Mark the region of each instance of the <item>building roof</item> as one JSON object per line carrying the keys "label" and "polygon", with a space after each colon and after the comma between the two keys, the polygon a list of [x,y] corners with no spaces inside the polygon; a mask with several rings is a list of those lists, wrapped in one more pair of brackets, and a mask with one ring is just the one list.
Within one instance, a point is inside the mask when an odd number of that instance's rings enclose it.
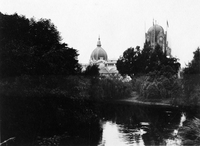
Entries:
{"label": "building roof", "polygon": [[102,59],[107,61],[108,59],[106,51],[101,47],[101,42],[99,37],[97,44],[97,48],[94,49],[91,55],[90,59],[93,60],[101,60]]}
{"label": "building roof", "polygon": [[163,33],[164,33],[164,31],[163,27],[157,24],[154,24],[153,26],[148,29],[148,33],[152,33],[156,32],[156,34]]}
{"label": "building roof", "polygon": [[99,73],[102,74],[109,74],[109,72],[107,68],[106,67],[102,67],[101,69],[100,67]]}

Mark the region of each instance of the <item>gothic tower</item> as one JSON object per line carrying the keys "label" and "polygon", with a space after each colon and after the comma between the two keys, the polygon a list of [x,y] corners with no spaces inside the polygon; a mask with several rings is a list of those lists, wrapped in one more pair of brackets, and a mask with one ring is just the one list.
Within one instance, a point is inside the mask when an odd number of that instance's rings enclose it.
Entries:
{"label": "gothic tower", "polygon": [[164,30],[162,26],[156,24],[152,24],[154,25],[148,29],[147,33],[145,33],[145,41],[150,43],[151,47],[154,48],[155,48],[156,45],[159,45],[162,49],[164,53],[166,53],[167,56],[171,56],[171,48],[168,47],[167,35],[167,31],[164,32]]}

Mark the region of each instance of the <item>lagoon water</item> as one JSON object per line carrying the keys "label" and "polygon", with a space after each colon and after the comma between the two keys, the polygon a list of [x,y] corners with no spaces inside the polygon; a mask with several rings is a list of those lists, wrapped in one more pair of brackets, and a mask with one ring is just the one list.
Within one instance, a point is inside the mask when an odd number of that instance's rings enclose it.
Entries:
{"label": "lagoon water", "polygon": [[162,145],[179,144],[180,140],[175,138],[173,134],[174,130],[178,129],[181,121],[181,117],[183,116],[182,112],[178,108],[174,108],[155,106],[147,106],[135,105],[124,103],[113,104],[108,104],[103,106],[102,111],[101,125],[102,129],[102,135],[98,145],[101,146],[113,146],[117,145],[122,146],[134,146],[157,145]]}
{"label": "lagoon water", "polygon": [[[138,146],[161,145],[180,145],[181,140],[176,137],[179,127],[183,125],[186,119],[191,119],[194,117],[198,117],[195,112],[191,111],[190,112],[176,107],[170,107],[142,105],[137,105],[132,103],[119,101],[117,102],[112,101],[110,102],[98,102],[86,104],[82,103],[76,107],[73,107],[78,103],[69,103],[64,109],[59,109],[60,113],[57,115],[57,119],[51,111],[49,116],[47,116],[46,122],[42,121],[43,125],[35,126],[36,128],[30,130],[28,129],[32,123],[26,123],[23,121],[12,127],[10,127],[10,132],[7,127],[2,134],[6,138],[15,137],[16,141],[8,143],[8,145],[40,145],[44,145],[51,142],[61,146],[66,145],[87,146]],[[3,126],[8,126],[6,122]],[[21,126],[25,128],[17,128]],[[53,125],[47,125],[45,124],[52,124]],[[40,138],[38,143],[38,137]],[[53,130],[58,129],[60,130]]]}
{"label": "lagoon water", "polygon": [[[181,145],[181,140],[177,136],[178,130],[182,125],[187,118],[192,118],[195,116],[193,112],[187,112],[180,109],[176,107],[149,106],[145,105],[136,105],[132,103],[122,102],[111,102],[107,103],[100,103],[96,104],[96,109],[98,110],[98,114],[100,130],[99,129],[98,134],[91,133],[91,131],[88,131],[84,134],[89,136],[85,142],[80,144],[75,142],[72,144],[77,145],[87,145],[108,146],[143,146],[156,145],[177,146]],[[96,139],[96,141],[92,141],[92,139]],[[98,138],[95,136],[99,135]],[[79,141],[79,139],[76,140]]]}

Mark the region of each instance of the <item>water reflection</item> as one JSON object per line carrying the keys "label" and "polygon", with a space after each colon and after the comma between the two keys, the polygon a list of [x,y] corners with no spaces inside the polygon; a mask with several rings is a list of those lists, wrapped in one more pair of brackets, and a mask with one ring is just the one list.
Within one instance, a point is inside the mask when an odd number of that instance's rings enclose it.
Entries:
{"label": "water reflection", "polygon": [[171,146],[171,145],[175,146],[179,146],[182,145],[182,139],[179,137],[178,136],[179,128],[183,126],[183,122],[187,121],[186,120],[186,116],[184,112],[183,114],[182,112],[179,125],[177,129],[174,129],[173,133],[170,135],[174,136],[170,138],[165,140],[166,144],[166,146]]}
{"label": "water reflection", "polygon": [[102,125],[103,131],[102,135],[102,139],[99,145],[100,146],[119,146],[117,145],[124,146],[134,146],[138,145],[140,146],[144,146],[144,142],[141,136],[147,132],[142,129],[138,130],[134,129],[124,129],[124,127],[123,125],[119,125],[110,121],[106,121],[108,122],[103,122]]}
{"label": "water reflection", "polygon": [[[4,117],[2,124],[2,139],[6,140],[10,137],[16,136],[15,145],[37,145],[39,138],[39,142],[44,140],[44,139],[52,141],[52,138],[60,138],[59,145],[72,145],[81,146],[85,145],[96,146],[132,146],[139,145],[137,146],[148,145],[180,145],[181,140],[176,137],[179,127],[181,127],[186,119],[192,119],[196,117],[200,118],[199,109],[184,111],[186,110],[175,108],[154,106],[136,105],[128,103],[116,102],[98,102],[80,103],[70,101],[69,103],[67,100],[61,110],[57,110],[53,108],[44,108],[43,112],[36,116],[30,112],[31,116],[27,117],[27,115],[17,114],[20,110],[11,114],[16,116]],[[31,117],[38,118],[34,122]],[[13,121],[11,117],[15,117]]]}
{"label": "water reflection", "polygon": [[155,107],[130,105],[126,104],[127,105],[121,104],[107,104],[101,107],[101,115],[102,137],[99,143],[99,146],[112,146],[116,145],[125,146],[132,146],[155,145],[167,145],[171,142],[175,140],[172,135],[174,131],[180,126],[180,122],[184,117],[178,109],[166,107]]}

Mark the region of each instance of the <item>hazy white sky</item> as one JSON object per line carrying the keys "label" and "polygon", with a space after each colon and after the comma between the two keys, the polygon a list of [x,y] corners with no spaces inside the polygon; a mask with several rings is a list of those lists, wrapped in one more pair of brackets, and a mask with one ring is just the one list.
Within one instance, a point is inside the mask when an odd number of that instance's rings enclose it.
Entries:
{"label": "hazy white sky", "polygon": [[127,48],[139,46],[143,49],[143,44],[145,40],[145,33],[152,25],[153,19],[166,30],[166,22],[168,19],[169,28],[167,28],[169,45],[172,49],[172,55],[179,58],[182,66],[193,58],[193,53],[200,44],[200,0],[0,0],[0,11],[4,14],[12,14],[16,12],[20,15],[24,15],[28,18],[35,17],[36,19],[44,18],[51,19],[52,23],[54,23],[61,35],[65,43],[79,51],[79,63],[88,63],[92,51],[96,48],[98,36],[100,35],[102,46],[106,51],[109,59],[118,59]]}

